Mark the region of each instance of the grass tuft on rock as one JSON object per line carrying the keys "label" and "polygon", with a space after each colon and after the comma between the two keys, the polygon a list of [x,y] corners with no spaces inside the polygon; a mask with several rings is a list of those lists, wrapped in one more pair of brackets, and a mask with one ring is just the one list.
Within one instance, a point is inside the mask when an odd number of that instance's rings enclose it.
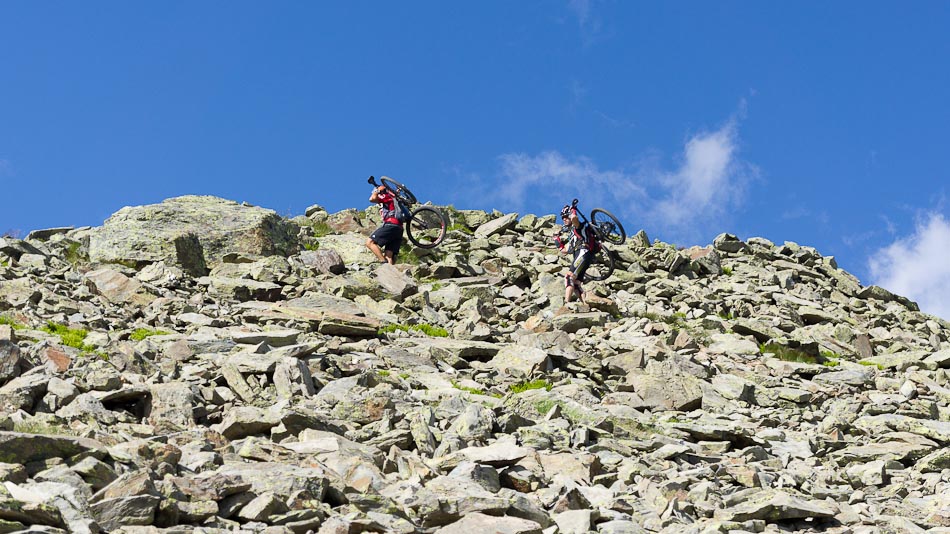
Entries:
{"label": "grass tuft on rock", "polygon": [[40,421],[18,421],[13,423],[13,431],[27,434],[50,435],[75,435],[75,432],[67,426],[59,426],[50,424]]}
{"label": "grass tuft on rock", "polygon": [[503,396],[496,393],[492,393],[476,388],[463,386],[454,380],[450,382],[454,388],[463,391],[473,394],[477,395],[490,396],[496,398],[500,398]]}
{"label": "grass tuft on rock", "polygon": [[169,332],[157,329],[139,328],[130,334],[130,339],[134,341],[140,341],[147,338],[147,337],[159,335],[167,335],[171,333]]}
{"label": "grass tuft on rock", "polygon": [[545,399],[546,400],[541,400],[534,404],[534,408],[539,414],[543,416],[547,414],[552,409],[556,406],[560,406],[560,402],[555,400]]}
{"label": "grass tuft on rock", "polygon": [[462,232],[467,235],[474,235],[474,231],[469,228],[465,225],[460,223],[453,223],[447,227],[447,232],[456,231]]}
{"label": "grass tuft on rock", "polygon": [[541,379],[535,379],[537,380],[524,381],[511,385],[510,390],[512,393],[517,394],[530,390],[539,389],[544,389],[549,392],[553,386],[547,380]]}
{"label": "grass tuft on rock", "polygon": [[390,324],[378,330],[378,334],[381,335],[398,331],[403,331],[407,332],[412,331],[418,331],[430,337],[448,337],[448,332],[446,329],[426,324],[409,325],[397,324]]}
{"label": "grass tuft on rock", "polygon": [[49,322],[41,330],[48,333],[53,334],[59,337],[63,345],[78,349],[84,352],[93,352],[94,346],[84,344],[84,340],[88,334],[88,331],[83,329],[72,329],[67,326],[58,324],[53,322]]}
{"label": "grass tuft on rock", "polygon": [[333,232],[333,228],[325,221],[315,221],[311,226],[313,233],[314,237],[322,237],[327,235]]}
{"label": "grass tuft on rock", "polygon": [[12,318],[5,316],[0,315],[0,325],[6,325],[10,326],[14,330],[19,330],[27,328],[26,326]]}
{"label": "grass tuft on rock", "polygon": [[81,243],[76,241],[70,241],[67,246],[64,253],[64,257],[67,262],[73,265],[83,262],[86,258],[84,258],[80,251],[81,249]]}
{"label": "grass tuft on rock", "polygon": [[799,350],[773,343],[759,344],[759,350],[761,354],[771,353],[777,358],[784,361],[803,363],[816,364],[821,363],[818,358]]}

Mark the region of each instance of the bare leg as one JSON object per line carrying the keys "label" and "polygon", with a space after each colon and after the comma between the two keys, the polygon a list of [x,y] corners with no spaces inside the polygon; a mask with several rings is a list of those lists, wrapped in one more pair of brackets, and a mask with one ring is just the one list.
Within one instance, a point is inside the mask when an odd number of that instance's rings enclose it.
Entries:
{"label": "bare leg", "polygon": [[378,244],[377,244],[371,239],[366,240],[366,246],[372,251],[379,261],[384,262],[388,260],[384,255]]}
{"label": "bare leg", "polygon": [[385,261],[386,261],[390,264],[394,265],[395,263],[395,255],[393,251],[386,250],[385,255]]}

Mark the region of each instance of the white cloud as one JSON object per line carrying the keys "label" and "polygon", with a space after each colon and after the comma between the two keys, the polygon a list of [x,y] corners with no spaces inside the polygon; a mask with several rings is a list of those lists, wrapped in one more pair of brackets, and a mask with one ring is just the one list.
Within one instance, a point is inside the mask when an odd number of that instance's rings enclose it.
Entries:
{"label": "white cloud", "polygon": [[749,176],[755,173],[754,167],[738,160],[736,156],[738,149],[737,127],[734,120],[730,120],[719,130],[697,134],[687,141],[681,166],[675,171],[661,176],[661,181],[666,191],[656,207],[656,214],[670,226],[683,228],[694,225],[697,219],[706,219],[724,214],[741,202]]}
{"label": "white cloud", "polygon": [[523,206],[529,193],[533,198],[539,197],[556,200],[563,203],[569,201],[569,197],[585,197],[586,203],[603,201],[609,198],[622,202],[640,202],[645,196],[645,190],[623,171],[601,171],[590,158],[580,157],[572,160],[556,151],[548,151],[534,156],[519,153],[502,155],[500,159],[502,183],[493,196],[504,206],[510,208],[518,208]]}
{"label": "white cloud", "polygon": [[950,250],[950,222],[939,213],[932,213],[924,220],[919,221],[913,234],[899,239],[878,251],[869,258],[869,268],[873,284],[881,286],[893,292],[907,297],[917,302],[923,311],[950,320],[950,264],[947,260],[946,250]]}
{"label": "white cloud", "polygon": [[738,138],[736,122],[733,118],[718,130],[700,133],[686,140],[678,167],[672,171],[663,169],[653,154],[643,155],[635,169],[601,170],[593,160],[583,156],[571,158],[556,151],[546,151],[534,156],[521,153],[501,155],[501,185],[490,194],[504,208],[523,209],[527,199],[565,203],[570,195],[582,199],[585,206],[601,205],[622,215],[650,221],[651,226],[672,233],[674,238],[693,239],[714,219],[730,213],[741,204],[748,181],[756,172],[755,167],[738,158]]}

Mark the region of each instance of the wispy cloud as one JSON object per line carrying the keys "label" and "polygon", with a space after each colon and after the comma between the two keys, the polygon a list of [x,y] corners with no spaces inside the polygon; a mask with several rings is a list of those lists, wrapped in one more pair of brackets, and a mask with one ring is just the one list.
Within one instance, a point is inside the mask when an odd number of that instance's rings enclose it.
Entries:
{"label": "wispy cloud", "polygon": [[633,121],[616,118],[598,110],[594,110],[594,114],[597,116],[609,125],[616,128],[632,128],[636,127],[636,123]]}
{"label": "wispy cloud", "polygon": [[592,159],[583,156],[569,157],[557,151],[548,151],[535,155],[520,153],[505,154],[500,157],[500,185],[490,196],[504,208],[522,210],[527,200],[561,202],[569,195],[583,198],[585,205],[601,204],[629,217],[649,220],[652,226],[670,234],[677,239],[696,239],[710,221],[734,212],[743,202],[748,183],[757,173],[757,168],[739,158],[738,119],[732,118],[717,130],[697,133],[686,140],[681,154],[672,170],[664,169],[655,153],[642,155],[634,167],[609,170],[601,169]]}
{"label": "wispy cloud", "polygon": [[568,0],[567,6],[570,13],[577,21],[584,46],[589,46],[606,37],[601,18],[594,9],[595,0]]}
{"label": "wispy cloud", "polygon": [[911,235],[900,238],[873,254],[868,261],[872,282],[898,294],[906,296],[917,302],[923,311],[939,316],[945,319],[950,319],[950,264],[946,258],[946,252],[950,247],[950,223],[941,213],[932,213],[918,221],[915,230]]}
{"label": "wispy cloud", "polygon": [[524,205],[528,196],[550,200],[565,201],[565,196],[584,197],[594,202],[601,202],[612,197],[615,201],[640,204],[647,196],[644,189],[622,171],[600,170],[591,159],[584,157],[571,159],[556,151],[549,151],[533,156],[522,154],[505,154],[500,157],[502,185],[497,189],[494,196],[504,207],[517,209]]}
{"label": "wispy cloud", "polygon": [[683,157],[678,170],[660,175],[660,182],[666,191],[655,207],[656,215],[668,225],[674,228],[687,228],[698,222],[727,213],[742,202],[749,179],[757,173],[755,167],[737,158],[738,145],[737,122],[732,118],[718,130],[696,134],[686,142]]}
{"label": "wispy cloud", "polygon": [[568,0],[568,7],[578,20],[579,25],[582,27],[589,23],[591,16],[591,0]]}

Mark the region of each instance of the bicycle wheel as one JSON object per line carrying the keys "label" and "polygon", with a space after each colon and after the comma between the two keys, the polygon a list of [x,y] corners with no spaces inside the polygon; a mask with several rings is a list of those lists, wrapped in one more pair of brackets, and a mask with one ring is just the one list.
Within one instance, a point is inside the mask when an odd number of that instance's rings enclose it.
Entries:
{"label": "bicycle wheel", "polygon": [[614,244],[619,245],[625,243],[626,235],[623,227],[617,218],[609,212],[599,208],[595,208],[590,214],[592,225],[602,234],[602,238],[607,241]]}
{"label": "bicycle wheel", "polygon": [[447,220],[444,214],[439,210],[431,206],[422,206],[415,210],[407,224],[407,235],[412,243],[421,248],[432,248],[440,244],[443,240],[446,234]]}
{"label": "bicycle wheel", "polygon": [[585,273],[585,278],[594,281],[601,281],[606,279],[611,275],[614,270],[614,264],[612,254],[605,248],[601,246],[601,250],[595,254],[588,268]]}
{"label": "bicycle wheel", "polygon": [[380,179],[381,183],[396,194],[403,203],[411,205],[417,203],[417,199],[413,194],[406,186],[387,177],[381,177]]}

